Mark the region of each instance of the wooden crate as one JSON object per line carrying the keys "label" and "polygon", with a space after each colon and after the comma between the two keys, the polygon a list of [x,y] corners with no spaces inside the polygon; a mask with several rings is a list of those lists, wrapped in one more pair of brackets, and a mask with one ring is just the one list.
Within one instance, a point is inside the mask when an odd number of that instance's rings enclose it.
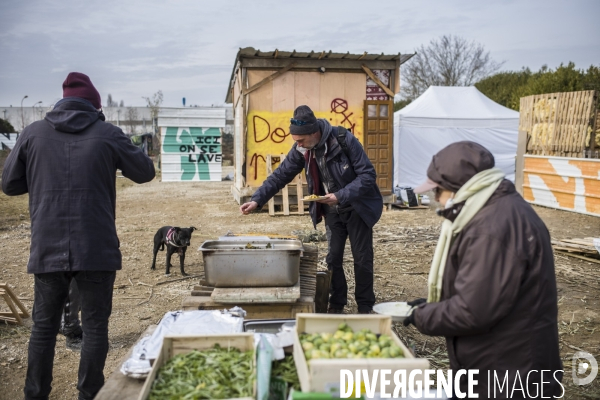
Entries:
{"label": "wooden crate", "polygon": [[147,336],[151,336],[157,327],[157,325],[151,325],[139,336],[134,345],[130,347],[127,353],[121,358],[112,372],[100,390],[93,399],[96,400],[131,400],[138,399],[144,384],[144,380],[131,378],[120,372],[120,369],[123,363],[131,357],[133,349],[134,349],[141,339]]}
{"label": "wooden crate", "polygon": [[[215,344],[219,344],[222,348],[233,347],[243,351],[254,350],[254,335],[251,333],[237,333],[235,334],[209,335],[185,336],[165,336],[163,342],[161,350],[157,358],[154,362],[152,369],[144,384],[138,400],[145,400],[148,398],[152,384],[156,378],[159,369],[163,365],[170,359],[176,355],[189,353],[193,350],[203,350],[212,348]],[[252,396],[244,398],[230,399],[231,400],[252,400]]]}
{"label": "wooden crate", "polygon": [[[296,334],[294,344],[294,358],[301,386],[302,392],[328,392],[339,390],[340,380],[340,370],[347,369],[354,371],[358,369],[365,369],[371,372],[376,369],[389,369],[393,372],[397,370],[406,370],[407,378],[411,370],[422,370],[430,368],[428,359],[415,358],[405,345],[399,339],[391,329],[391,316],[373,315],[343,315],[321,314],[297,314],[296,319]],[[385,334],[390,336],[394,342],[403,350],[405,358],[385,359],[372,358],[368,359],[326,359],[306,360],[299,338],[299,333],[335,333],[340,323],[345,323],[355,331],[367,328],[377,334]],[[376,392],[379,392],[379,378],[376,384]]]}

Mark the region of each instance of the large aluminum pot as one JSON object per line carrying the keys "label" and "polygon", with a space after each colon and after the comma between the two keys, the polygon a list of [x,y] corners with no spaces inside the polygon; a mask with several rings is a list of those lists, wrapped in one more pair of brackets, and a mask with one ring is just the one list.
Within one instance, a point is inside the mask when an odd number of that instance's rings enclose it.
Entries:
{"label": "large aluminum pot", "polygon": [[[274,287],[293,286],[298,282],[299,274],[300,257],[303,250],[302,242],[298,240],[269,239],[252,241],[232,240],[233,241],[221,240],[205,241],[198,250],[203,254],[205,278],[208,285],[221,288],[230,287]],[[248,244],[255,248],[247,248]]]}

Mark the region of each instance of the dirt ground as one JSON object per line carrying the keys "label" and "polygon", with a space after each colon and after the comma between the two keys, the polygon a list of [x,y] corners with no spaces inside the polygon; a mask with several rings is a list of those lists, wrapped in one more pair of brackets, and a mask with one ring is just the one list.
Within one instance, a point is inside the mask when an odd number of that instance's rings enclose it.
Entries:
{"label": "dirt ground", "polygon": [[[270,217],[264,212],[242,217],[230,192],[231,181],[198,183],[163,183],[156,180],[144,185],[136,185],[123,177],[118,180],[117,217],[116,222],[123,255],[123,269],[118,272],[115,286],[113,311],[110,323],[110,348],[105,369],[107,379],[118,367],[121,359],[143,331],[151,324],[156,324],[166,311],[180,309],[182,300],[199,281],[195,278],[156,285],[159,283],[180,278],[179,268],[174,268],[170,277],[164,277],[164,253],[160,253],[156,272],[151,270],[153,236],[158,228],[165,225],[192,226],[199,228],[193,235],[186,259],[186,272],[196,276],[202,269],[202,257],[196,250],[203,241],[222,235],[230,231],[238,233],[257,232],[289,234],[296,229],[312,229],[309,216]],[[404,301],[426,296],[426,280],[441,221],[432,210],[386,211],[375,228],[375,286],[377,302]],[[571,379],[571,356],[579,349],[591,353],[600,361],[600,265],[556,253],[556,272],[558,285],[560,346],[565,372],[566,399],[600,398],[600,376],[591,385],[575,387]],[[0,281],[7,281],[29,310],[33,304],[33,278],[26,273],[30,236],[27,196],[9,197],[0,193]],[[0,324],[0,399],[21,399],[27,364],[28,328]],[[536,207],[554,238],[600,237],[600,218]],[[77,395],[76,385],[79,354],[66,350],[64,337],[57,338],[52,399],[75,399]],[[434,367],[448,367],[444,339],[422,336],[413,328],[396,327],[397,334],[421,357],[428,357]],[[345,264],[350,276],[352,257],[347,246]],[[325,256],[326,243],[320,242],[321,258]],[[345,310],[349,313],[357,309],[352,302]],[[224,175],[231,169],[225,168]]]}

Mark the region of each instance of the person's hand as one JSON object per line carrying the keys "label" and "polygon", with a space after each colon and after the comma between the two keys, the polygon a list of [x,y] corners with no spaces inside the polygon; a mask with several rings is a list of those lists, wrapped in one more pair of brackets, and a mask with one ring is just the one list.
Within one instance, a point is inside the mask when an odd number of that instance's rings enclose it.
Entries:
{"label": "person's hand", "polygon": [[251,201],[249,202],[245,203],[239,207],[242,214],[247,215],[258,207],[258,203],[255,201]]}
{"label": "person's hand", "polygon": [[320,200],[318,200],[318,202],[329,205],[330,206],[338,204],[338,201],[335,195],[336,194],[331,193],[324,196],[327,198]]}
{"label": "person's hand", "polygon": [[412,307],[415,307],[419,305],[427,302],[427,299],[423,298],[420,298],[407,302],[408,305]]}
{"label": "person's hand", "polygon": [[406,328],[407,327],[411,324],[415,325],[416,326],[415,322],[414,311],[415,310],[412,310],[409,316],[404,319],[403,324]]}
{"label": "person's hand", "polygon": [[426,303],[427,299],[423,298],[420,298],[407,302],[407,305],[413,307],[408,317],[404,319],[403,324],[406,327],[412,324],[416,326],[415,321],[415,315],[414,317],[415,308],[422,304]]}

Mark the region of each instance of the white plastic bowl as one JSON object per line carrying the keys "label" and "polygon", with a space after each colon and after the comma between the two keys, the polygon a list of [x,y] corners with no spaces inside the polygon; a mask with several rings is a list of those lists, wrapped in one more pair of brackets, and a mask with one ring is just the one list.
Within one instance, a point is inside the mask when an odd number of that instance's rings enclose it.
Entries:
{"label": "white plastic bowl", "polygon": [[392,321],[397,322],[402,322],[409,316],[411,312],[414,307],[407,304],[407,302],[387,302],[374,305],[373,310],[377,313],[383,315],[388,315],[392,317]]}

